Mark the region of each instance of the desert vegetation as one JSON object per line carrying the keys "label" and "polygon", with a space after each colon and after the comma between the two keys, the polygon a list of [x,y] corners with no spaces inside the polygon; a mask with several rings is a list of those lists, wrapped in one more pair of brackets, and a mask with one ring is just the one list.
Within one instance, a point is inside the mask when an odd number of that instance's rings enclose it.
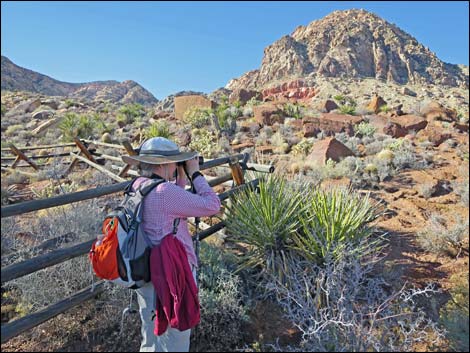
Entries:
{"label": "desert vegetation", "polygon": [[[468,131],[458,129],[468,113],[460,106],[458,119],[442,108],[440,118],[428,118],[426,105],[420,103],[420,117],[428,124],[408,127],[408,122],[400,122],[393,104],[381,105],[376,114],[370,110],[370,100],[338,86],[326,97],[338,106],[329,112],[320,99],[264,102],[254,97],[243,100],[222,95],[211,108],[192,105],[178,119],[172,110],[160,110],[152,106],[56,97],[52,126],[32,133],[51,116],[33,115],[44,110],[50,98],[25,92],[2,92],[2,147],[48,145],[72,141],[75,137],[115,144],[128,140],[135,148],[147,137],[161,136],[176,140],[184,149],[198,150],[206,159],[250,152],[250,162],[276,166],[274,175],[245,173],[247,180],[260,178],[259,187],[238,192],[224,204],[224,212],[208,222],[222,219],[227,227],[202,242],[200,280],[201,322],[192,335],[192,349],[200,351],[371,351],[468,350],[468,262]],[[129,293],[109,284],[100,296],[2,344],[2,350],[71,350],[124,351],[139,349],[140,321]],[[98,234],[103,216],[120,201],[118,194],[18,216],[2,218],[2,267],[83,242]],[[40,165],[38,173],[30,167],[2,168],[2,205],[42,199],[114,183],[110,176],[81,164],[68,174],[71,146],[41,152],[34,150],[24,152]],[[96,282],[84,255],[2,285],[2,323],[6,323],[39,310]],[[33,111],[14,113],[20,103],[40,101]],[[118,158],[125,150],[100,146],[101,153]],[[109,159],[102,166],[117,173],[123,165]],[[355,120],[347,124],[333,119],[331,124],[321,125],[333,115]],[[208,173],[213,177],[225,175],[227,168],[215,168]],[[401,108],[412,115],[413,103]],[[53,159],[48,154],[66,153]],[[216,191],[225,191],[231,186],[225,185]],[[14,162],[10,157],[2,165]]]}

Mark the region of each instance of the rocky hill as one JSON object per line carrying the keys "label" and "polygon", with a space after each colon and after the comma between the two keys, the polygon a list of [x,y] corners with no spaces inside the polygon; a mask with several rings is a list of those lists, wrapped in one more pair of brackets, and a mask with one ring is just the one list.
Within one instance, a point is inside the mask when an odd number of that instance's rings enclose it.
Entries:
{"label": "rocky hill", "polygon": [[113,103],[139,103],[145,105],[151,105],[159,102],[153,95],[137,83],[133,81],[129,80],[121,82],[113,81],[98,81],[86,83],[71,83],[59,81],[47,76],[28,69],[23,68],[15,64],[5,56],[1,56],[1,89],[11,91],[25,91],[52,96],[65,96],[73,98],[85,98],[91,100],[102,100],[109,101]]}
{"label": "rocky hill", "polygon": [[265,49],[260,69],[250,71],[238,78],[231,80],[225,87],[229,89],[244,88],[259,90],[286,81],[299,78],[334,77],[362,78],[369,77],[400,84],[432,84],[468,88],[468,66],[444,63],[432,52],[421,44],[414,38],[396,26],[365,10],[348,10],[344,11],[335,11],[322,19],[312,22],[306,26],[300,26],[292,33],[283,37]]}

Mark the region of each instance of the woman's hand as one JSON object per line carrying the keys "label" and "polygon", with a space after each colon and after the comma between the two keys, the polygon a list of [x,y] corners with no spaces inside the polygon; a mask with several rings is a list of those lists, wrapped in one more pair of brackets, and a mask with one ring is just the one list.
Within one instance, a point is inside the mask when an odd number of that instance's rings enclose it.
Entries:
{"label": "woman's hand", "polygon": [[188,160],[185,163],[186,169],[190,177],[192,176],[194,172],[199,171],[199,158],[197,155],[195,158]]}

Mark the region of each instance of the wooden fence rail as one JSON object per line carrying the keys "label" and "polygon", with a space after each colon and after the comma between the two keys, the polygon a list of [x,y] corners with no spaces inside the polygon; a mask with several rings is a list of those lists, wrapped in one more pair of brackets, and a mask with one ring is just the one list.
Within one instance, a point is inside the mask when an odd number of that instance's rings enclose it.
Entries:
{"label": "wooden fence rail", "polygon": [[[85,254],[89,251],[94,240],[96,240],[96,236],[91,239],[76,245],[63,249],[56,250],[46,254],[11,265],[1,269],[1,282],[2,284],[15,279],[62,262],[69,259]],[[247,183],[227,191],[218,195],[221,201],[225,200],[235,193],[247,187],[255,187],[258,183],[258,178]],[[206,237],[221,229],[222,228],[213,228],[214,226],[204,231],[204,236]]]}
{"label": "wooden fence rail", "polygon": [[[91,292],[91,286],[82,290],[66,299],[51,305],[39,311],[8,323],[1,326],[1,342],[3,343],[25,331],[30,329],[94,297],[103,292],[105,281],[100,281]],[[86,241],[66,248],[61,248],[25,261],[11,265],[1,269],[1,281],[2,285],[7,282],[57,264],[88,253],[96,236]],[[38,210],[49,208],[94,198],[124,190],[130,181],[126,181],[115,184],[77,192],[46,199],[25,202],[15,205],[1,207],[1,218],[9,217]],[[231,173],[217,177],[209,181],[209,185],[214,186],[233,179],[239,186],[217,195],[222,202],[235,193],[245,188],[256,187],[258,183],[258,179],[245,183],[241,164],[248,159],[246,154],[239,154],[234,156],[224,157],[207,161],[199,168],[203,170],[228,163],[231,169]],[[199,240],[204,239],[225,227],[225,223],[222,221],[206,229],[199,233]],[[84,157],[73,155],[75,161],[83,159],[87,163],[96,167],[89,157],[86,161]],[[82,150],[83,154],[88,156],[86,152]]]}
{"label": "wooden fence rail", "polygon": [[95,297],[104,291],[105,287],[104,280],[96,283],[92,292],[91,290],[92,286],[90,286],[81,290],[75,294],[63,300],[49,306],[39,311],[8,323],[1,326],[1,343],[5,342],[25,331],[31,329],[48,320],[86,301]]}
{"label": "wooden fence rail", "polygon": [[[63,147],[76,146],[75,143],[66,143],[62,144],[45,145],[39,146],[32,146],[16,147],[20,150],[24,151],[31,150],[46,149]],[[1,148],[1,152],[11,152],[10,148]]]}
{"label": "wooden fence rail", "polygon": [[1,218],[9,217],[30,212],[39,210],[63,205],[76,202],[94,198],[118,192],[124,190],[130,181],[120,183],[91,189],[62,195],[50,198],[30,201],[28,201],[17,204],[1,207]]}

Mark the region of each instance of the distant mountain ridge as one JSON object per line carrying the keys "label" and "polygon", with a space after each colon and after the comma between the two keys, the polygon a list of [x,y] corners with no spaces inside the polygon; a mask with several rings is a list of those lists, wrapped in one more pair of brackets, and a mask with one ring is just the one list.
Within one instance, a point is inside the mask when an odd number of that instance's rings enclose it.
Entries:
{"label": "distant mountain ridge", "polygon": [[130,80],[120,82],[112,80],[108,81],[99,81],[84,83],[71,83],[59,81],[50,77],[28,69],[18,66],[5,56],[1,56],[1,89],[12,91],[25,91],[43,94],[53,96],[65,96],[73,98],[84,98],[92,100],[99,100],[110,101],[116,103],[137,103],[145,105],[152,105],[157,103],[158,101],[151,93],[134,81]]}
{"label": "distant mountain ridge", "polygon": [[313,78],[317,76],[358,78],[369,77],[401,84],[433,84],[468,88],[468,66],[444,63],[432,52],[421,44],[414,38],[396,26],[367,11],[354,10],[336,11],[319,20],[311,22],[308,26],[299,26],[289,35],[283,37],[264,49],[264,54],[260,68],[246,73],[240,77],[232,80],[225,87],[229,89],[245,88],[260,90],[283,81],[302,78]]}

